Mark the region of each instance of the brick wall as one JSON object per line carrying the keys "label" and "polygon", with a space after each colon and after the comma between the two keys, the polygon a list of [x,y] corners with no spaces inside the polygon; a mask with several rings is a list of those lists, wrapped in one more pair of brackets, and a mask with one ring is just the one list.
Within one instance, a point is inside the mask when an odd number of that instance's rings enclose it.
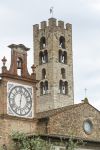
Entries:
{"label": "brick wall", "polygon": [[0,146],[4,144],[5,144],[9,147],[10,146],[12,142],[11,140],[11,136],[13,132],[19,132],[17,131],[24,133],[31,134],[35,134],[36,132],[36,127],[37,129],[36,124],[36,120],[30,119],[23,119],[25,118],[21,119],[20,117],[20,119],[17,117],[12,117],[6,116],[3,118],[0,117],[0,124],[1,122],[0,127],[0,138],[1,136],[0,141]]}

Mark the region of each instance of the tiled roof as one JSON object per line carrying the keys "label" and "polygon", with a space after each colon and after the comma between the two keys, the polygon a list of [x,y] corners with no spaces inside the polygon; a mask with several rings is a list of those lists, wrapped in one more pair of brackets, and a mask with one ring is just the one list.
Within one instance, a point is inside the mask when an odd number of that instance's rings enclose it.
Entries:
{"label": "tiled roof", "polygon": [[44,118],[49,117],[53,115],[57,114],[61,112],[67,111],[67,110],[75,108],[85,104],[87,103],[78,103],[80,104],[76,104],[63,107],[55,109],[42,112],[40,112],[36,114],[36,118],[41,119],[39,118]]}
{"label": "tiled roof", "polygon": [[74,140],[78,140],[82,141],[80,140],[84,141],[96,143],[99,143],[100,145],[100,140],[98,139],[92,139],[79,137],[66,135],[61,135],[57,134],[59,135],[55,134],[43,134],[45,135],[41,135],[39,136],[43,137],[41,136],[53,138],[66,139],[72,138]]}
{"label": "tiled roof", "polygon": [[37,137],[37,136],[48,139],[48,138],[57,139],[64,140],[72,138],[74,140],[79,140],[81,143],[81,141],[86,142],[99,143],[100,145],[100,140],[99,139],[95,139],[85,138],[74,136],[65,135],[53,134],[42,134],[38,135],[33,133],[34,134],[27,134],[28,137]]}
{"label": "tiled roof", "polygon": [[86,104],[89,105],[95,109],[99,112],[100,112],[99,110],[98,110],[94,107],[88,103],[84,102],[77,104],[75,104],[71,105],[59,108],[46,111],[37,113],[36,116],[37,119],[46,118],[47,118],[54,115],[58,114],[58,113],[66,111],[70,109],[75,109],[73,108],[79,107]]}

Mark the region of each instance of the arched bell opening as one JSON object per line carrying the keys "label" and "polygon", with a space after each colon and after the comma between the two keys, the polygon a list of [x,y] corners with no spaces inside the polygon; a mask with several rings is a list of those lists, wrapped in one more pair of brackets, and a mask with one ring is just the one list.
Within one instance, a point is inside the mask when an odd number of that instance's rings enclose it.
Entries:
{"label": "arched bell opening", "polygon": [[21,58],[18,57],[17,60],[17,74],[18,76],[22,76],[22,63],[23,63]]}

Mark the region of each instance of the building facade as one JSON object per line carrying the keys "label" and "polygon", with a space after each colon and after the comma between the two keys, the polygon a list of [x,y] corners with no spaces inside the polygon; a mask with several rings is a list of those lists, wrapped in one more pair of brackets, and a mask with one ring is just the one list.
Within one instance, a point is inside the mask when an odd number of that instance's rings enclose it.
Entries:
{"label": "building facade", "polygon": [[11,65],[9,71],[6,66],[6,61],[7,61],[5,57],[2,59],[3,66],[2,67],[2,72],[0,75],[1,79],[0,80],[0,124],[0,146],[2,145],[6,145],[8,150],[10,150],[9,146],[11,141],[10,137],[13,132],[18,131],[27,133],[31,133],[36,131],[36,120],[32,119],[35,117],[35,110],[36,90],[36,76],[34,72],[34,66],[32,66],[33,70],[33,72],[30,76],[27,69],[27,51],[30,49],[21,44],[17,45],[15,44],[11,44],[13,45],[9,45],[9,47],[11,50]]}
{"label": "building facade", "polygon": [[[72,42],[72,24],[67,23],[65,28],[64,21],[58,21],[54,18],[50,18],[47,23],[46,21],[41,22],[41,25],[37,24],[33,26],[34,56],[35,65],[32,66],[32,71],[31,76],[28,72],[27,65],[27,54],[30,49],[22,44],[17,45],[15,44],[8,45],[11,50],[11,65],[9,70],[6,66],[6,60],[5,56],[2,60],[3,65],[2,67],[2,71],[0,75],[0,122],[0,146],[2,146],[8,150],[11,150],[10,146],[12,142],[10,136],[14,132],[23,132],[29,135],[33,135],[34,136],[38,134],[40,137],[46,140],[51,140],[54,145],[55,150],[65,150],[64,142],[69,140],[72,137],[74,142],[81,140],[86,144],[78,146],[77,150],[100,150],[100,113],[97,109],[90,105],[86,97],[83,102],[79,104],[74,104],[74,98],[73,75],[73,65]],[[60,145],[60,141],[63,143]]]}

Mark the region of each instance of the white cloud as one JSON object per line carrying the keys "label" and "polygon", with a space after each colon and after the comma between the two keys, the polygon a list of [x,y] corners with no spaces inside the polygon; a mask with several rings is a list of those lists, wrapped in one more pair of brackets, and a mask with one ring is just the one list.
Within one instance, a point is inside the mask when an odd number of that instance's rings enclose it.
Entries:
{"label": "white cloud", "polygon": [[90,9],[94,11],[95,14],[97,10],[97,12],[100,11],[100,1],[98,0],[81,0],[83,4],[84,2],[85,6],[87,3],[87,5]]}

